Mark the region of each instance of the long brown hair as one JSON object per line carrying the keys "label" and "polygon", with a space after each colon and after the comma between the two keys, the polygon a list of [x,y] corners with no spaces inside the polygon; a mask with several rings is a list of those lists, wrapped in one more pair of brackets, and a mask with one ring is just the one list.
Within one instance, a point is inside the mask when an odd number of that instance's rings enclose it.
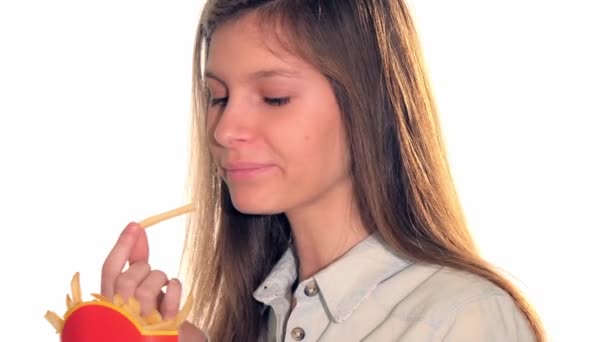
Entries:
{"label": "long brown hair", "polygon": [[315,65],[330,81],[341,109],[351,155],[354,191],[363,223],[383,237],[393,249],[407,258],[420,262],[438,264],[474,273],[491,281],[509,293],[527,318],[538,340],[544,342],[545,336],[539,319],[520,291],[479,255],[467,227],[449,170],[436,108],[429,84],[414,22],[407,5],[402,0],[208,0],[201,16],[196,37],[193,65],[193,135],[190,197],[201,209],[190,218],[185,248],[190,286],[196,298],[193,323],[206,329],[213,341],[256,341],[264,324],[259,313],[260,305],[253,298],[253,292],[288,246],[290,235],[289,223],[283,214],[263,216],[241,214],[233,207],[228,192],[213,163],[206,142],[205,118],[207,99],[202,72],[208,45],[215,27],[254,10],[268,29],[287,28],[288,35],[279,37],[285,46]]}

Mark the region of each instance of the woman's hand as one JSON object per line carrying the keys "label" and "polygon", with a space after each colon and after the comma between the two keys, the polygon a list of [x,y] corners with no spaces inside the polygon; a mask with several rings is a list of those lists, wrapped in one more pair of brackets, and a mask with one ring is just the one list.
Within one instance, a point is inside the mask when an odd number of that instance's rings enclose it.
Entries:
{"label": "woman's hand", "polygon": [[182,325],[179,330],[179,342],[207,342],[206,338],[202,331],[195,326],[191,323],[186,320]]}
{"label": "woman's hand", "polygon": [[[149,256],[149,247],[146,232],[136,223],[130,223],[123,231],[103,264],[101,279],[101,294],[107,298],[112,299],[115,294],[120,294],[125,301],[132,296],[140,302],[142,316],[146,316],[154,310],[158,310],[164,319],[171,319],[179,312],[182,287],[179,279],[169,279],[165,273],[159,270],[152,270],[148,262]],[[185,322],[180,329],[180,341],[189,342],[199,342],[204,341],[204,335],[191,323]],[[128,269],[124,269],[128,262]],[[166,292],[162,291],[166,286]]]}
{"label": "woman's hand", "polygon": [[[169,280],[164,272],[157,270],[152,270],[148,262],[149,250],[147,236],[144,230],[135,223],[130,223],[123,231],[105,261],[102,269],[101,286],[101,294],[107,298],[112,299],[115,294],[120,294],[125,301],[132,296],[140,302],[142,316],[146,316],[155,309],[159,311],[165,320],[173,318],[179,310],[181,294],[181,283],[176,279]],[[129,266],[124,272],[122,272],[128,262]],[[166,294],[161,290],[166,286]]]}

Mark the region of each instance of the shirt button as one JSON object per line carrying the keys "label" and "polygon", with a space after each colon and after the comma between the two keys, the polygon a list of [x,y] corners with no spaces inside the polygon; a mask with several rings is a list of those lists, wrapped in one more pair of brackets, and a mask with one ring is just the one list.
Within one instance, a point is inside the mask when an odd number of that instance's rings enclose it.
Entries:
{"label": "shirt button", "polygon": [[313,281],[309,283],[305,286],[304,292],[306,295],[306,296],[310,297],[314,296],[318,294],[318,289],[317,284]]}
{"label": "shirt button", "polygon": [[299,341],[303,340],[305,336],[305,332],[302,328],[298,327],[296,327],[291,331],[291,335],[294,340]]}

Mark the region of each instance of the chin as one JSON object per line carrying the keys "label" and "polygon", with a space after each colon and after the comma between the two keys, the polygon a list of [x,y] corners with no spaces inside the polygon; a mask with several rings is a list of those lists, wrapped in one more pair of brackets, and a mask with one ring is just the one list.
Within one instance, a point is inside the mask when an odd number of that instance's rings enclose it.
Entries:
{"label": "chin", "polygon": [[237,194],[231,194],[231,201],[236,210],[243,214],[254,215],[269,215],[278,214],[284,212],[284,208],[281,206],[275,205],[277,199],[269,199],[268,197],[256,196],[248,196]]}
{"label": "chin", "polygon": [[244,214],[251,215],[272,215],[281,213],[284,211],[268,206],[262,205],[258,203],[257,204],[234,202],[233,200],[233,205],[237,211]]}

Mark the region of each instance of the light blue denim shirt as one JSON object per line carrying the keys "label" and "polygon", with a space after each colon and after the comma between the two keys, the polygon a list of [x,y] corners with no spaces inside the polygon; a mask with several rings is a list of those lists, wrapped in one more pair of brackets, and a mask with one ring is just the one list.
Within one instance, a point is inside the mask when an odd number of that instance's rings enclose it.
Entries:
{"label": "light blue denim shirt", "polygon": [[[254,293],[254,298],[265,305],[264,313],[268,318],[268,328],[260,341],[468,341],[534,341],[534,337],[527,321],[508,294],[491,282],[474,275],[444,267],[414,263],[394,255],[377,235],[373,234],[358,244],[339,259],[309,279],[301,281],[292,294],[292,289],[297,277],[297,260],[292,246],[288,249],[265,280]],[[292,299],[296,305],[291,309]]]}

